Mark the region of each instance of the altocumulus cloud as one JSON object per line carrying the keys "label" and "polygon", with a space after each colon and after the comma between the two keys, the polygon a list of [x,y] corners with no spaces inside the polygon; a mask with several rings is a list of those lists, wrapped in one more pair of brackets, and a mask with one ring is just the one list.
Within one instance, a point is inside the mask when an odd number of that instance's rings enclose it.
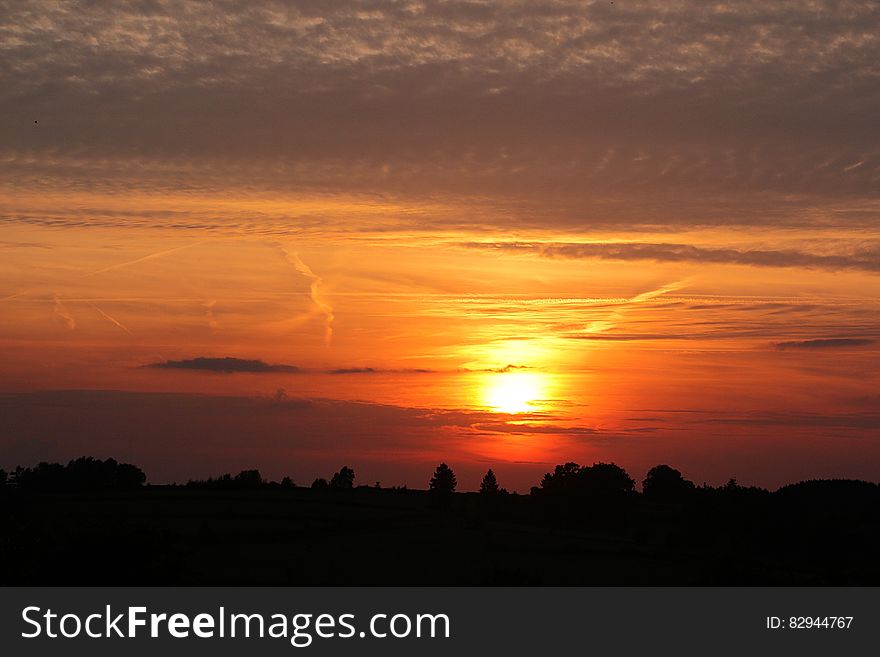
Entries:
{"label": "altocumulus cloud", "polygon": [[[517,3],[426,0],[418,3],[359,0],[226,3],[58,2],[25,0],[6,4],[0,30],[0,177],[23,187],[50,180],[53,187],[187,189],[196,184],[227,192],[231,185],[285,191],[341,189],[420,199],[426,194],[485,199],[486,214],[469,222],[558,226],[781,223],[876,226],[880,148],[876,137],[880,12],[877,3],[842,0],[702,2],[539,0]],[[25,213],[22,221],[77,221],[60,209],[57,218]],[[20,218],[21,209],[9,206],[4,218]],[[460,221],[442,215],[434,220],[446,224]],[[227,221],[204,217],[206,225]]]}
{"label": "altocumulus cloud", "polygon": [[284,364],[270,364],[260,360],[253,360],[230,357],[215,358],[209,357],[197,357],[192,359],[174,360],[168,360],[149,364],[144,367],[163,369],[176,369],[202,371],[222,373],[295,373],[301,370],[296,366]]}

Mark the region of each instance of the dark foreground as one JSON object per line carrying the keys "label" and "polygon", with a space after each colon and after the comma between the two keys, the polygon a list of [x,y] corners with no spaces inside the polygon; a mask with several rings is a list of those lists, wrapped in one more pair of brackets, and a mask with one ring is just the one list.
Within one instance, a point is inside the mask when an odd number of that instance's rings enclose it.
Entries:
{"label": "dark foreground", "polygon": [[780,585],[880,585],[880,500],[876,484],[828,481],[799,484],[771,493],[743,489],[692,495],[683,501],[655,502],[637,493],[609,503],[567,504],[539,495],[486,496],[473,493],[434,494],[422,491],[358,488],[351,490],[268,487],[251,490],[216,490],[187,487],[148,486],[129,491],[79,492],[36,492],[7,489],[0,498],[0,585]]}

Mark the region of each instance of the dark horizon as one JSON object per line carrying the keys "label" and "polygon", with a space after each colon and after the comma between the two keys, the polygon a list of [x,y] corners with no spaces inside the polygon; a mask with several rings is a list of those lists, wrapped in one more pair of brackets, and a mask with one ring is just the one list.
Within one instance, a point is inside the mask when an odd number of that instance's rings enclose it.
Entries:
{"label": "dark horizon", "polygon": [[[587,431],[578,438],[594,446],[587,460],[576,449],[567,454],[555,449],[556,460],[511,462],[505,458],[475,460],[457,448],[445,453],[438,448],[412,450],[413,440],[428,441],[438,432],[457,427],[477,427],[484,433],[515,436],[523,417],[473,409],[441,411],[370,402],[292,397],[278,391],[244,397],[195,393],[70,390],[0,394],[0,434],[11,438],[0,446],[0,467],[8,469],[20,464],[57,460],[66,461],[86,453],[111,456],[142,465],[156,483],[178,483],[245,468],[258,468],[274,480],[290,475],[296,480],[323,475],[339,465],[340,452],[371,482],[379,480],[390,486],[419,484],[419,475],[441,459],[454,464],[464,486],[475,490],[486,468],[492,467],[511,489],[525,494],[546,469],[570,459],[615,462],[640,477],[657,463],[673,463],[698,484],[722,485],[732,476],[742,483],[772,489],[797,481],[816,479],[843,479],[880,480],[880,462],[867,460],[853,466],[846,454],[827,454],[823,464],[805,467],[795,459],[762,463],[747,459],[732,464],[724,454],[712,455],[711,441],[705,440],[707,452],[695,454],[693,438],[707,425],[698,414],[687,437],[690,450],[678,450],[675,445],[647,446],[637,431],[626,437]],[[876,419],[869,415],[844,421],[872,427]],[[803,450],[815,449],[817,458],[824,445],[803,445]],[[798,421],[811,424],[816,419],[808,414]],[[539,413],[526,422],[546,421]],[[280,449],[284,458],[266,455]],[[786,419],[767,417],[769,425]],[[752,423],[748,417],[741,418],[745,427]]]}
{"label": "dark horizon", "polygon": [[14,485],[0,485],[0,514],[8,531],[0,550],[0,585],[291,585],[616,585],[772,585],[805,586],[876,585],[880,580],[876,556],[880,543],[880,485],[846,480],[801,482],[771,492],[730,482],[719,488],[697,487],[668,465],[651,468],[640,493],[627,473],[613,464],[559,464],[527,495],[508,494],[490,471],[485,474],[479,492],[458,493],[456,473],[443,462],[435,467],[427,490],[357,486],[356,472],[346,466],[304,488],[288,480],[265,483],[255,469],[181,486],[144,486],[145,474],[130,464],[81,457],[65,466],[46,464],[14,474]]}

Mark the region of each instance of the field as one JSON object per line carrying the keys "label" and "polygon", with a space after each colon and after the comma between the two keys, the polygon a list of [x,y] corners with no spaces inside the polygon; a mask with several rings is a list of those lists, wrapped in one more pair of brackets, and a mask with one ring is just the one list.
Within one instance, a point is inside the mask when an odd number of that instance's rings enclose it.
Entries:
{"label": "field", "polygon": [[652,504],[633,495],[633,500],[586,509],[550,509],[531,496],[506,496],[491,501],[475,493],[453,494],[441,500],[424,491],[359,488],[347,491],[273,487],[225,491],[180,487],[148,486],[134,491],[87,493],[27,493],[8,490],[2,500],[4,534],[0,540],[0,582],[4,585],[493,585],[748,585],[759,584],[828,585],[877,584],[880,580],[876,486],[857,492],[822,496],[828,503],[805,508],[802,495],[794,502],[775,493],[753,499],[699,501],[687,504]]}

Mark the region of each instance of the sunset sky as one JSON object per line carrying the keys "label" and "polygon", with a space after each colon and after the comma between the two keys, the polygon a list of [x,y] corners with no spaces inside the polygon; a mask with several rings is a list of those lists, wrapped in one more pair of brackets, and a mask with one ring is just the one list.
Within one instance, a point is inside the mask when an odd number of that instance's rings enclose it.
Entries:
{"label": "sunset sky", "polygon": [[361,483],[423,487],[440,459],[454,467],[463,489],[473,489],[490,466],[503,486],[524,492],[557,462],[615,461],[640,481],[652,465],[668,462],[698,483],[720,484],[729,479],[770,487],[814,477],[880,478],[880,4],[842,1],[448,2],[327,0],[204,4],[143,1],[101,3],[13,2],[0,7],[0,468],[91,455],[136,462],[156,484],[256,467],[273,479],[288,474],[300,485],[350,464]]}

